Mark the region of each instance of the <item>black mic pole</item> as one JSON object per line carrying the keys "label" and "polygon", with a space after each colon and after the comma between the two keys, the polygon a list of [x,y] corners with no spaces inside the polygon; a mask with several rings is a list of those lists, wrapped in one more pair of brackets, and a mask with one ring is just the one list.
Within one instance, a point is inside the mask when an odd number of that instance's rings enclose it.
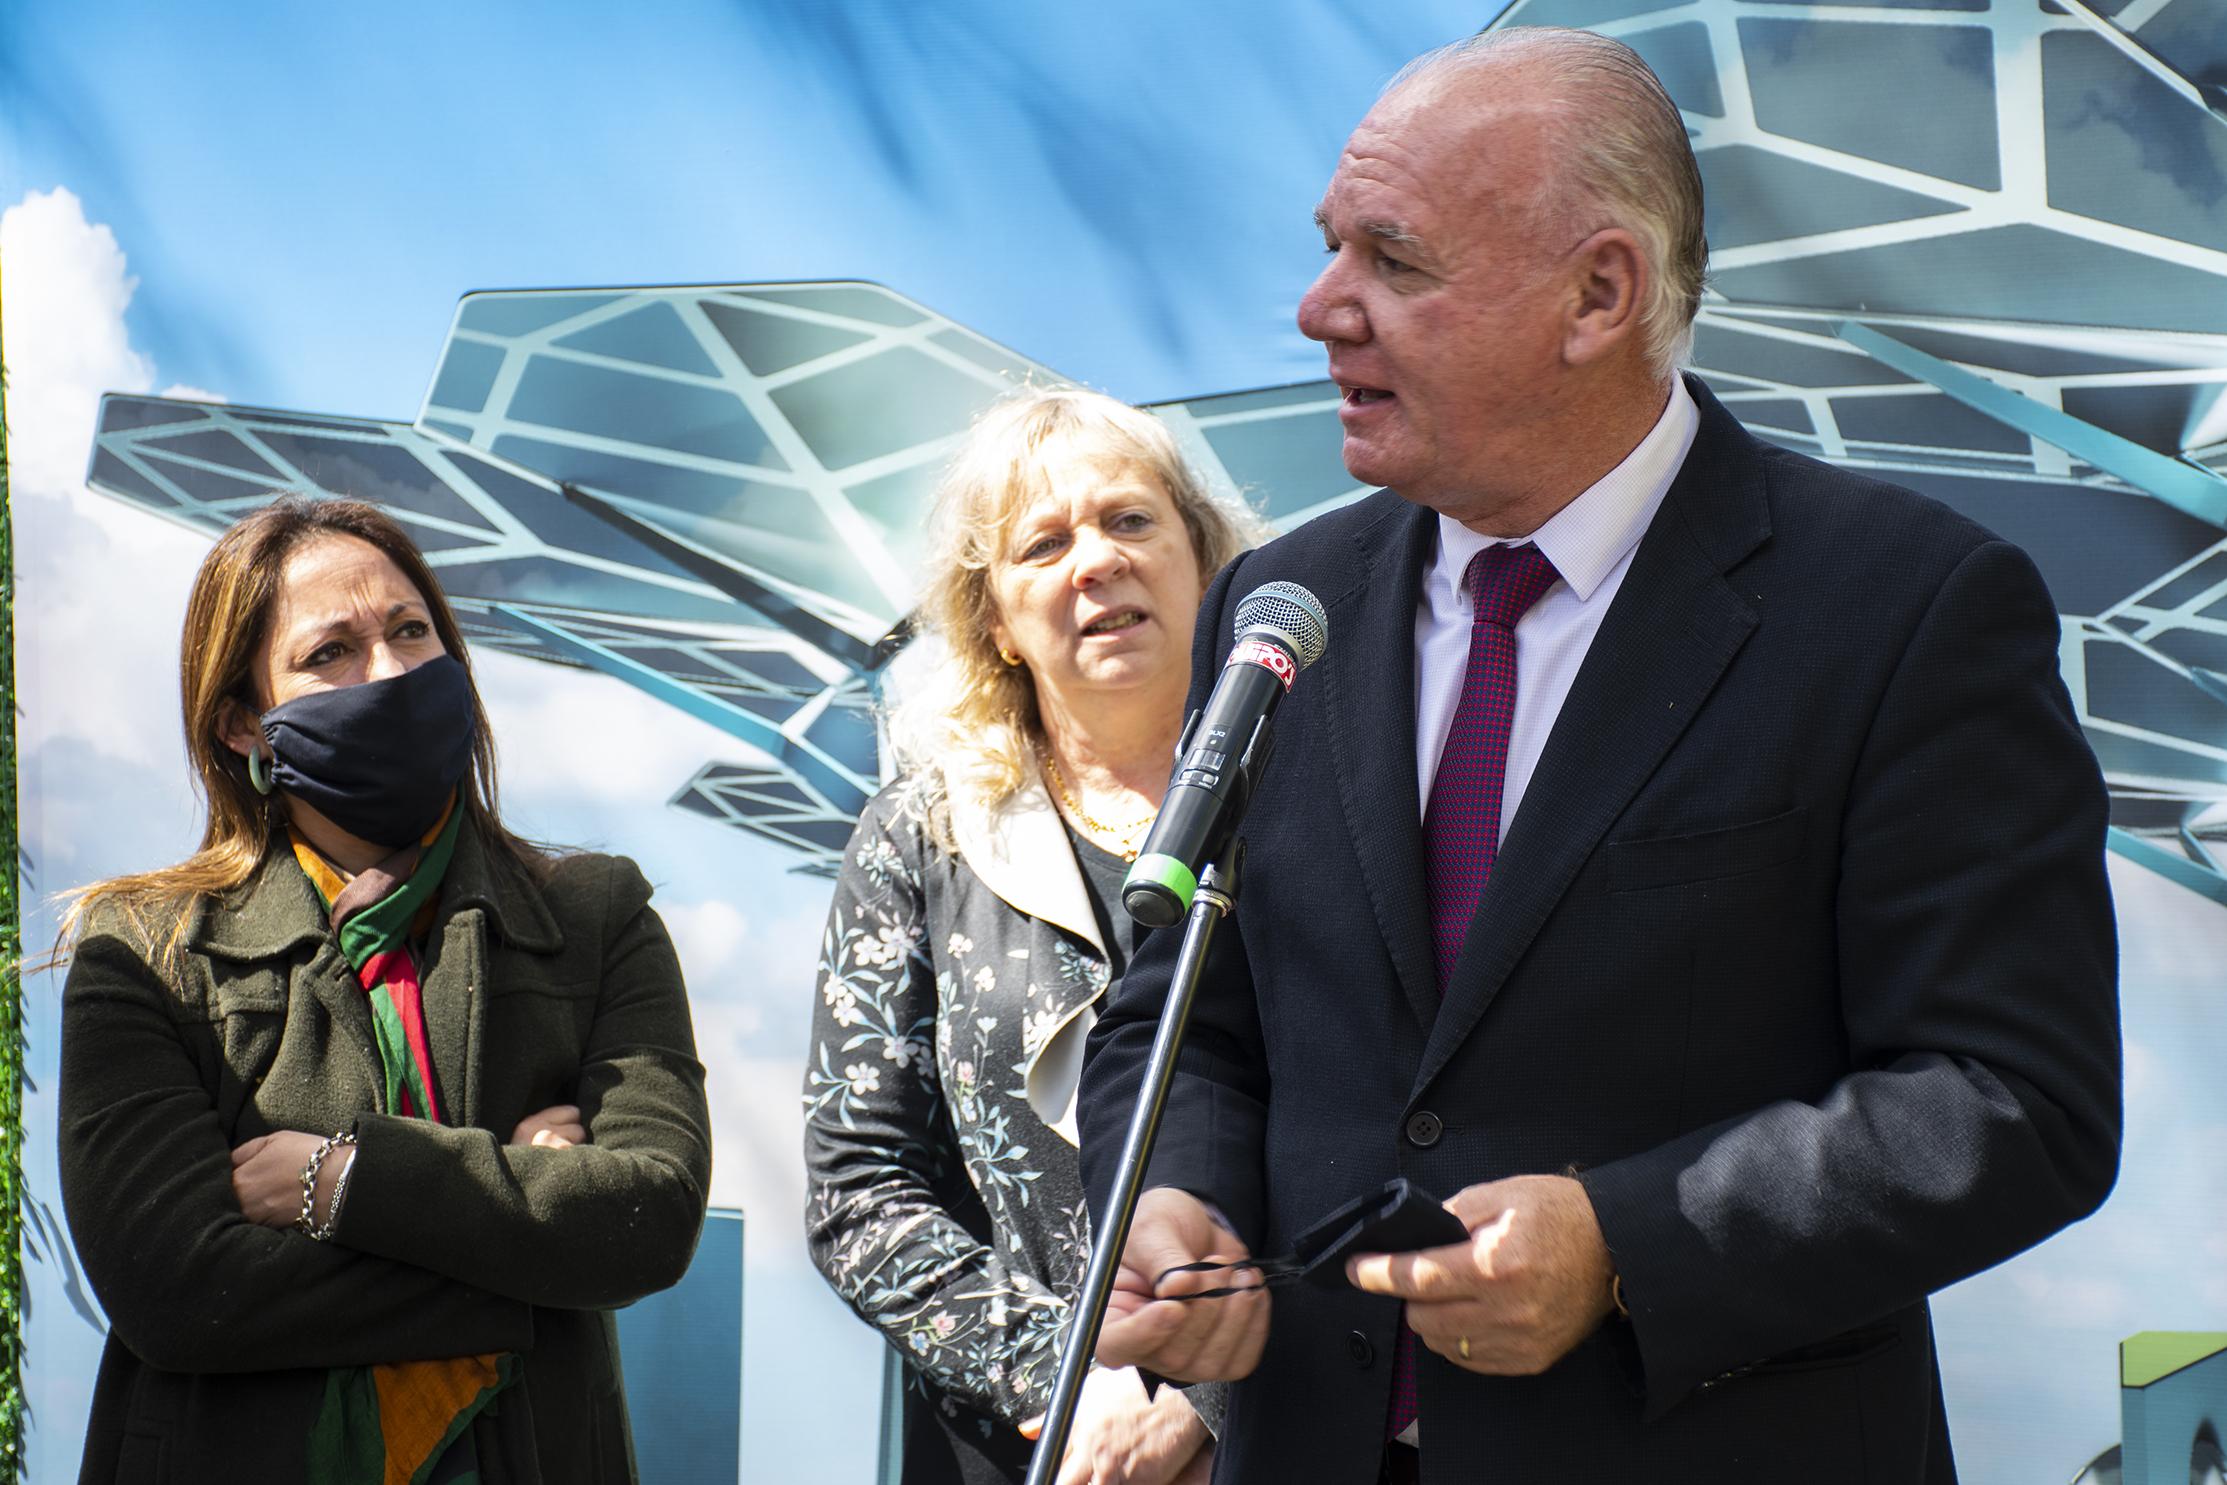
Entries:
{"label": "black mic pole", "polygon": [[1229,846],[1227,869],[1219,864],[1206,867],[1189,909],[1177,963],[1120,1157],[1103,1228],[1095,1231],[1082,1287],[1074,1302],[1050,1403],[1026,1479],[1026,1485],[1053,1485],[1064,1455],[1082,1385],[1089,1368],[1131,1226],[1203,967],[1217,925],[1234,909],[1244,845],[1240,839]]}

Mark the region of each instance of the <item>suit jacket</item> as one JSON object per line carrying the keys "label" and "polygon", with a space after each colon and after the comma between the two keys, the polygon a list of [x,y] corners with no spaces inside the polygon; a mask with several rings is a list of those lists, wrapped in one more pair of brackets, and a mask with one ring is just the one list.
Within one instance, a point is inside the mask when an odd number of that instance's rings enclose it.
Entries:
{"label": "suit jacket", "polygon": [[[2098,1205],[2115,1178],[2120,1112],[2114,928],[2103,862],[2106,798],[2057,673],[2057,615],[2025,554],[1932,501],[1755,441],[1696,383],[1701,426],[1560,711],[1442,997],[1433,965],[1413,749],[1413,617],[1435,518],[1382,491],[1232,563],[1206,595],[1194,650],[1194,706],[1216,679],[1237,598],[1273,578],[1306,584],[1326,605],[1331,645],[1276,718],[1276,747],[1243,827],[1249,861],[1236,914],[1209,961],[1149,1178],[1216,1201],[1256,1253],[1280,1252],[1298,1229],[1398,1173],[1439,1196],[1510,1174],[1576,1172],[1586,1185],[1632,1306],[1540,1377],[1483,1379],[1422,1351],[1418,1378],[1425,1481],[1874,1482],[1953,1481],[1924,1296],[2037,1241]],[[1262,1364],[1234,1393],[1216,1478],[1368,1483],[1378,1467],[1398,1306],[1378,1296],[1301,1287],[1277,1291]],[[1086,1186],[1102,1205],[1179,943],[1175,930],[1152,935],[1092,1037],[1081,1101]]]}
{"label": "suit jacket", "polygon": [[[679,1280],[702,1222],[710,1164],[708,1114],[678,963],[640,872],[624,858],[576,854],[533,882],[468,829],[458,838],[425,954],[425,1019],[446,1127],[383,1112],[384,1084],[367,1000],[333,938],[313,888],[282,843],[232,902],[195,908],[175,977],[156,972],[149,934],[113,910],[98,912],[78,945],[64,993],[59,1091],[60,1177],[75,1246],[111,1324],[89,1420],[83,1482],[299,1481],[328,1368],[492,1352],[520,1352],[521,1375],[473,1425],[488,1485],[628,1481],[635,1476],[611,1310]],[[333,1242],[248,1224],[229,1190],[231,1148],[274,1129],[326,1134],[348,1128],[360,1142]],[[572,1150],[503,1145],[525,1115],[561,1102],[578,1103],[592,1143]]]}

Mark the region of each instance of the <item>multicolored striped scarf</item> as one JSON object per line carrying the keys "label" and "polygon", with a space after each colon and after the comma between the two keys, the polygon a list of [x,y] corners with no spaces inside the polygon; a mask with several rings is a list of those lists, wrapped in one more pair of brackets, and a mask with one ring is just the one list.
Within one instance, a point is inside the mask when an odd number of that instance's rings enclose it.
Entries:
{"label": "multicolored striped scarf", "polygon": [[442,1123],[426,1032],[419,969],[409,944],[414,929],[429,927],[438,893],[452,856],[463,814],[452,797],[447,810],[419,843],[407,846],[348,880],[296,832],[292,836],[294,854],[327,910],[343,952],[365,990],[371,1010],[385,1082],[385,1112]]}
{"label": "multicolored striped scarf", "polygon": [[[356,972],[371,1009],[389,1113],[443,1122],[426,1032],[421,980],[410,938],[430,928],[440,887],[454,851],[463,815],[455,797],[426,836],[349,880],[297,833],[291,834],[294,854],[328,912],[343,953]],[[469,1425],[516,1376],[517,1356],[502,1354],[330,1370],[324,1400],[308,1443],[309,1480],[315,1485],[476,1485],[481,1475]]]}

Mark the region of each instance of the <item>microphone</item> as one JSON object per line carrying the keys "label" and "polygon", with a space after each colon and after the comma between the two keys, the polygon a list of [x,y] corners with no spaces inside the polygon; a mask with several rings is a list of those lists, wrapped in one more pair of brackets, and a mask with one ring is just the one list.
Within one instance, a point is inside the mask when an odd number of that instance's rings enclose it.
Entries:
{"label": "microphone", "polygon": [[1274,581],[1255,589],[1238,604],[1235,615],[1236,641],[1203,711],[1193,713],[1177,746],[1177,769],[1142,851],[1123,882],[1123,903],[1134,920],[1149,928],[1171,927],[1189,910],[1200,873],[1218,857],[1244,813],[1254,784],[1270,753],[1270,719],[1298,673],[1321,657],[1328,642],[1323,607],[1309,590],[1295,583]]}

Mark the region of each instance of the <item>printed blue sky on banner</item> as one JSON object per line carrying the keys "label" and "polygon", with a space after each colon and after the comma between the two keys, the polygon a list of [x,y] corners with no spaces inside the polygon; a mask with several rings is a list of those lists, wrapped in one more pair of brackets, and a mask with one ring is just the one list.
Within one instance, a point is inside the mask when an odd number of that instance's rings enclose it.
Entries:
{"label": "printed blue sky on banner", "polygon": [[0,178],[21,192],[66,185],[126,246],[142,285],[129,316],[134,342],[176,380],[223,389],[228,400],[399,417],[414,411],[456,295],[470,288],[861,277],[885,282],[1067,373],[1140,401],[1319,375],[1319,360],[1289,322],[1319,245],[1307,217],[1350,121],[1401,59],[1487,21],[1497,6],[1426,4],[1381,11],[1332,4],[1114,7],[772,3],[732,6],[683,1],[616,25],[603,7],[239,6],[191,17],[159,4],[6,6],[0,18],[0,64],[11,104],[0,126]]}

